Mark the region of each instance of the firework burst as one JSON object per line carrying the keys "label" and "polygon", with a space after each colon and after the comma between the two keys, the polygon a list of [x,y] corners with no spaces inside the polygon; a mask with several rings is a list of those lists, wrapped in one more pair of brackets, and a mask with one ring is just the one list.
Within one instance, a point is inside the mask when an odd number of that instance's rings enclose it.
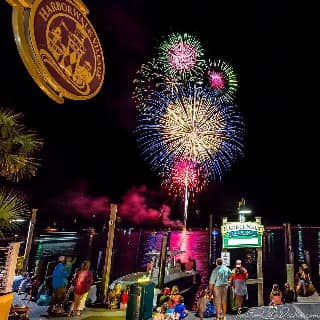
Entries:
{"label": "firework burst", "polygon": [[143,109],[147,107],[146,101],[149,100],[153,91],[164,91],[168,90],[172,91],[175,86],[179,84],[178,79],[173,78],[163,72],[157,60],[153,59],[145,64],[142,64],[140,68],[137,72],[133,83],[135,87],[133,93],[132,98],[136,106],[139,111],[143,111]]}
{"label": "firework burst", "polygon": [[143,156],[150,162],[151,168],[159,173],[170,172],[177,162],[186,160],[198,165],[201,169],[201,174],[205,180],[221,179],[223,171],[229,169],[237,156],[242,153],[243,147],[242,139],[243,123],[235,106],[219,104],[208,88],[190,83],[185,86],[178,86],[176,91],[169,95],[161,92],[153,92],[146,102],[148,105],[147,112],[140,113],[138,118],[137,135]]}
{"label": "firework burst", "polygon": [[167,39],[162,42],[159,48],[159,61],[166,75],[167,73],[172,78],[196,81],[202,72],[205,65],[203,58],[203,50],[199,40],[194,36],[186,33],[182,34],[174,33],[169,35]]}
{"label": "firework burst", "polygon": [[186,187],[191,198],[205,187],[206,183],[201,172],[201,166],[191,160],[182,160],[178,160],[173,162],[172,168],[167,168],[168,172],[163,174],[162,186],[169,191],[169,194],[176,196],[180,196],[184,194]]}
{"label": "firework burst", "polygon": [[237,77],[234,70],[232,66],[226,62],[221,60],[215,60],[213,61],[209,61],[207,65],[206,78],[206,83],[208,83],[213,90],[217,100],[221,102],[230,102],[234,99],[238,86]]}

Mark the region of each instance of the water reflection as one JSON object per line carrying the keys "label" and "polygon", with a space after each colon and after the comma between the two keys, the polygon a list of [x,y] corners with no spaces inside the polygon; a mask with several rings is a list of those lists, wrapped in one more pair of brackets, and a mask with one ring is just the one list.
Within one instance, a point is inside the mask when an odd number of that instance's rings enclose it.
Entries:
{"label": "water reflection", "polygon": [[[124,230],[117,229],[115,235],[112,266],[111,280],[129,273],[145,270],[148,261],[150,257],[147,253],[153,250],[160,251],[163,235],[168,233],[164,231]],[[170,251],[179,250],[184,251],[174,258],[186,262],[189,257],[195,259],[197,269],[201,274],[202,284],[206,287],[211,269],[216,258],[220,256],[221,250],[221,234],[219,229],[214,229],[211,235],[212,250],[211,255],[211,260],[209,264],[209,231],[203,230],[171,231],[169,236],[170,240]],[[93,268],[101,275],[103,269],[106,239],[106,233],[99,233],[90,240],[87,236],[79,236],[77,240],[60,241],[52,239],[47,242],[36,242],[33,252],[33,265],[36,260],[55,255],[67,254],[76,255],[79,263],[84,259],[91,255]],[[267,302],[272,283],[278,283],[282,286],[286,280],[285,265],[284,231],[279,228],[265,233],[263,244],[263,251],[264,292]],[[319,291],[320,236],[320,230],[313,228],[308,229],[301,227],[292,227],[292,244],[296,272],[299,265],[310,260],[310,267],[312,280]],[[239,252],[231,249],[231,263],[241,255],[243,260],[248,268],[252,268],[252,276],[253,278],[256,259],[255,250]],[[89,252],[89,242],[91,247],[91,252]]]}

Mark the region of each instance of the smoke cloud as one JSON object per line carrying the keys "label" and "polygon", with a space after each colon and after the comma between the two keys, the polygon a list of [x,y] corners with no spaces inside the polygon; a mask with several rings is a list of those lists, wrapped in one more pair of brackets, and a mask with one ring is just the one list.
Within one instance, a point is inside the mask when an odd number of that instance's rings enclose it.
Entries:
{"label": "smoke cloud", "polygon": [[83,181],[79,181],[75,187],[70,190],[65,191],[62,196],[54,199],[54,205],[60,207],[64,213],[69,214],[85,216],[92,216],[93,214],[97,214],[106,213],[110,205],[110,199],[105,196],[99,196],[97,197],[89,195],[87,182]]}
{"label": "smoke cloud", "polygon": [[160,204],[155,209],[153,205],[152,208],[148,203],[156,201],[157,195],[154,191],[149,191],[146,186],[140,186],[138,187],[133,187],[123,196],[122,201],[119,205],[118,210],[119,216],[126,220],[131,221],[138,225],[153,224],[162,225],[167,227],[180,228],[184,225],[178,220],[171,220],[169,216],[170,216],[170,207],[164,204]]}
{"label": "smoke cloud", "polygon": [[[171,210],[169,206],[163,203],[161,195],[154,191],[150,190],[144,185],[142,186],[135,186],[129,189],[122,198],[122,200],[118,205],[118,215],[125,223],[132,223],[138,226],[162,226],[174,228],[182,228],[183,226],[182,222],[178,220],[174,220],[170,219],[170,214]],[[106,196],[95,196],[89,195],[87,182],[81,181],[73,188],[64,192],[63,196],[54,199],[53,205],[60,208],[65,214],[80,215],[84,217],[90,217],[95,214],[108,216],[110,212],[110,198]]]}

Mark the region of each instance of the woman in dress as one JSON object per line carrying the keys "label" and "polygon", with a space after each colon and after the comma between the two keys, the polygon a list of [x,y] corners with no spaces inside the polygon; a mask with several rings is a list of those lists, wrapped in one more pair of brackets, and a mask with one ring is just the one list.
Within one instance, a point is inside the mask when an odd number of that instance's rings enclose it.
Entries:
{"label": "woman in dress", "polygon": [[93,280],[93,275],[91,271],[89,270],[91,265],[90,261],[89,260],[85,260],[82,264],[78,273],[75,280],[74,293],[74,299],[70,307],[70,309],[68,315],[70,317],[74,310],[76,314],[79,317],[81,313],[80,307],[81,301],[87,296],[92,284]]}

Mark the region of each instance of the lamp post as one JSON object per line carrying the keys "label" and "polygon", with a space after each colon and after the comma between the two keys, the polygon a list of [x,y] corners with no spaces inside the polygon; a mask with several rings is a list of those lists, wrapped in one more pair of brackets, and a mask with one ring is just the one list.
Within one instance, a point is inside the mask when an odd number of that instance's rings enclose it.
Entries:
{"label": "lamp post", "polygon": [[246,219],[245,215],[247,214],[251,214],[252,212],[252,210],[247,207],[246,207],[245,203],[245,199],[243,197],[239,203],[238,207],[239,221],[240,222],[245,222],[246,220]]}
{"label": "lamp post", "polygon": [[238,211],[239,215],[239,221],[241,222],[245,222],[246,220],[245,216],[246,214],[250,214],[253,212],[249,209],[242,209]]}

